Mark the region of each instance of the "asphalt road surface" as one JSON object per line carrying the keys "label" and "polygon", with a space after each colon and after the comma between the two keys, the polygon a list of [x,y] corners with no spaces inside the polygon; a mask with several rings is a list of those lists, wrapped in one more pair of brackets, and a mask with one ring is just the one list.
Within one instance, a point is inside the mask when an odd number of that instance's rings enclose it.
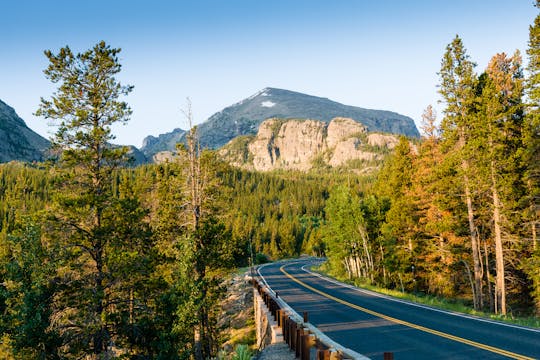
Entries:
{"label": "asphalt road surface", "polygon": [[319,260],[306,259],[302,260],[268,264],[259,268],[259,273],[270,287],[298,313],[308,312],[310,322],[335,341],[348,348],[373,359],[383,359],[383,352],[393,352],[396,360],[409,359],[540,359],[540,330],[511,325],[435,309],[425,306],[411,303],[342,284],[309,271],[310,265]]}

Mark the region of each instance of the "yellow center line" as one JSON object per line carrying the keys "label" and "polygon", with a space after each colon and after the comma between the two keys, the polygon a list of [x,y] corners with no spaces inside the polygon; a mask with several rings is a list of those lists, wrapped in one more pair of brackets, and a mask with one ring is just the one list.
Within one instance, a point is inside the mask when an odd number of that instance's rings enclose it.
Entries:
{"label": "yellow center line", "polygon": [[283,265],[280,269],[287,277],[304,287],[327,298],[347,306],[383,319],[402,325],[452,340],[505,356],[515,359],[530,360],[535,360],[533,358],[518,354],[509,351],[473,341],[432,329],[419,325],[385,315],[368,309],[346,301],[319,290],[305,283],[291,275],[284,269],[285,265]]}

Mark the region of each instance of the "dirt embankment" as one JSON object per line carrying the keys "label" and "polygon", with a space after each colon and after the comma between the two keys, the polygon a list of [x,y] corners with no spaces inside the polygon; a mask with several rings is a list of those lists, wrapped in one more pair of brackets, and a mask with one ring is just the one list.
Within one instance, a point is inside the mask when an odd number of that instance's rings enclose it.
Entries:
{"label": "dirt embankment", "polygon": [[254,321],[253,294],[252,285],[246,272],[240,272],[232,275],[230,279],[226,281],[227,294],[222,306],[220,318],[218,322],[218,326],[222,331],[222,348],[225,353],[232,353],[238,344],[244,344],[252,347],[256,342],[255,326]]}

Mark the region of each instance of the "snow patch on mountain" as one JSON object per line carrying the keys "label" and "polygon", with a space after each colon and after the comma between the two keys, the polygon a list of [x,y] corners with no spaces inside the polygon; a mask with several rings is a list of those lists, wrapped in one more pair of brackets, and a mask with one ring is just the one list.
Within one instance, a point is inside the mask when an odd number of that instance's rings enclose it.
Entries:
{"label": "snow patch on mountain", "polygon": [[271,101],[263,101],[261,104],[262,107],[266,107],[270,108],[276,105],[277,104]]}

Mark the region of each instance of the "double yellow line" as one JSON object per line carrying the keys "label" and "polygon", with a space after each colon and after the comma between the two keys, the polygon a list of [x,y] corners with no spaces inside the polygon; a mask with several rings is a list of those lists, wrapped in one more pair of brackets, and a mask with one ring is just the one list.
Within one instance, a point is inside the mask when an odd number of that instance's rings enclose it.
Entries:
{"label": "double yellow line", "polygon": [[280,269],[286,276],[295,282],[308,289],[327,298],[352,308],[398,324],[402,325],[452,340],[505,356],[515,359],[528,360],[535,360],[533,358],[518,354],[491,346],[483,344],[456,336],[405,321],[382,314],[343,300],[317,289],[305,283],[291,275],[284,269],[285,265],[280,268]]}

